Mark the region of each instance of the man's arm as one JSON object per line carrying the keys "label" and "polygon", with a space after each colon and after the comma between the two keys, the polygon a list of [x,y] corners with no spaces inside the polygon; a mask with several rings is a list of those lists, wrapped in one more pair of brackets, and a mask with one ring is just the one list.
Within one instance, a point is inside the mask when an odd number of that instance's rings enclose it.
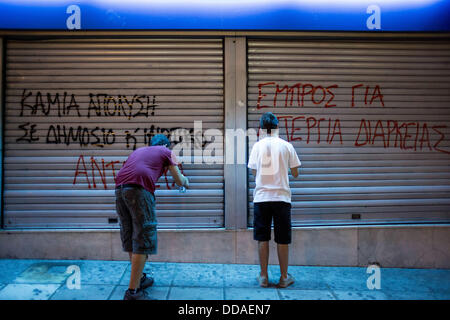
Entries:
{"label": "man's arm", "polygon": [[289,144],[290,154],[289,161],[289,165],[291,172],[292,176],[295,178],[297,178],[299,174],[298,168],[301,166],[301,163],[295,150],[292,144]]}
{"label": "man's arm", "polygon": [[249,158],[249,159],[247,167],[250,168],[252,173],[255,178],[257,174],[257,170],[254,168],[257,168],[257,144],[255,144],[252,148]]}
{"label": "man's arm", "polygon": [[300,167],[293,167],[295,168],[290,168],[292,176],[295,178],[297,178],[299,174],[298,169]]}
{"label": "man's arm", "polygon": [[179,186],[185,186],[187,189],[189,186],[189,182],[187,178],[182,174],[181,173],[178,167],[176,166],[171,165],[170,167],[169,165],[169,170],[171,174],[174,179],[176,184]]}

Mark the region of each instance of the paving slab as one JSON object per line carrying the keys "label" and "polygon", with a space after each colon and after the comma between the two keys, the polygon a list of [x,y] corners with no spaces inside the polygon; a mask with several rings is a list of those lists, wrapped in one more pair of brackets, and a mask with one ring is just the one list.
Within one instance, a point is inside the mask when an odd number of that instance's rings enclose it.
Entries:
{"label": "paving slab", "polygon": [[363,291],[370,290],[367,286],[367,280],[370,275],[366,273],[366,268],[350,267],[338,267],[334,268],[328,267],[326,268],[321,268],[321,270],[318,270],[318,276],[322,278],[324,283],[332,290],[357,291]]}
{"label": "paving slab", "polygon": [[39,260],[28,260],[6,259],[0,259],[0,284],[5,284],[12,283],[15,279],[17,277],[28,268],[33,264],[39,262]]}
{"label": "paving slab", "polygon": [[389,300],[389,296],[384,292],[374,289],[375,290],[367,291],[351,291],[333,290],[333,294],[337,297],[338,300]]}
{"label": "paving slab", "polygon": [[450,293],[446,292],[437,292],[432,294],[436,301],[437,300],[450,300]]}
{"label": "paving slab", "polygon": [[168,296],[168,300],[224,300],[223,288],[199,287],[172,287]]}
{"label": "paving slab", "polygon": [[233,288],[225,288],[225,299],[228,300],[280,300],[280,296],[275,288],[237,288],[231,287]]}
{"label": "paving slab", "polygon": [[115,286],[113,285],[81,285],[79,289],[69,289],[67,286],[63,285],[52,295],[50,300],[107,300],[111,294]]}
{"label": "paving slab", "polygon": [[222,288],[224,284],[224,279],[223,275],[224,271],[224,266],[221,264],[192,264],[178,264],[175,272],[175,276],[172,285],[174,286],[178,286],[213,287]]}
{"label": "paving slab", "polygon": [[436,295],[430,292],[414,291],[391,291],[387,290],[383,292],[387,295],[387,296],[389,300],[436,300]]}
{"label": "paving slab", "polygon": [[415,288],[414,291],[424,291],[429,292],[440,291],[450,293],[450,270],[446,269],[409,269],[387,268],[382,270],[383,278],[388,278],[385,280],[392,281],[395,285],[399,280],[408,285],[408,289],[413,284]]}
{"label": "paving slab", "polygon": [[279,290],[279,294],[280,294],[283,300],[336,300],[332,293],[330,291],[326,290],[299,290],[293,289],[287,290],[287,288],[285,289]]}
{"label": "paving slab", "polygon": [[[391,268],[380,268],[381,284],[381,288],[383,291],[414,292],[418,292],[429,293],[432,291],[429,282],[436,276],[434,270],[407,269]],[[449,281],[447,285],[450,285]]]}
{"label": "paving slab", "polygon": [[126,270],[130,263],[126,261],[109,261],[106,263],[103,261],[81,261],[80,265],[81,277],[81,281],[82,285],[89,284],[96,284],[100,285],[105,284],[118,284],[122,278]]}
{"label": "paving slab", "polygon": [[61,285],[59,284],[7,284],[0,292],[0,300],[48,300],[51,296]]}
{"label": "paving slab", "polygon": [[34,283],[51,284],[49,283],[61,284],[66,281],[71,274],[69,271],[69,267],[75,265],[73,262],[61,261],[41,261],[32,264],[12,281],[15,283]]}
{"label": "paving slab", "polygon": [[257,277],[260,272],[259,266],[253,265],[231,264],[225,264],[224,267],[224,287],[245,287],[260,288],[259,284],[257,280]]}
{"label": "paving slab", "polygon": [[[370,290],[366,282],[371,275],[364,267],[335,267],[289,266],[289,271],[296,279],[293,285],[283,289],[276,288],[280,274],[278,265],[269,265],[269,288],[260,288],[256,278],[260,270],[258,265],[147,262],[144,270],[155,278],[155,284],[147,290],[153,299],[164,300],[280,300],[317,300],[321,299],[358,300],[450,300],[450,269],[412,269],[380,268],[381,289],[377,290]],[[64,300],[78,299],[85,300],[122,300],[128,284],[131,267],[129,261],[59,260],[26,260],[0,259],[0,300],[9,299],[41,299]],[[76,284],[68,270],[72,265],[80,269],[80,289],[70,289],[68,284]]]}

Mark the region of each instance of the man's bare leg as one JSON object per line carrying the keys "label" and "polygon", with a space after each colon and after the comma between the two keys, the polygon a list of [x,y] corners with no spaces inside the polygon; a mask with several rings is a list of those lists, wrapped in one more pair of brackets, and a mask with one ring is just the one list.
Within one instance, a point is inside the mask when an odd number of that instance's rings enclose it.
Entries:
{"label": "man's bare leg", "polygon": [[131,272],[129,285],[129,289],[138,289],[140,285],[140,280],[142,276],[143,269],[144,269],[147,258],[147,254],[134,254],[130,253],[131,264]]}
{"label": "man's bare leg", "polygon": [[268,277],[268,270],[269,250],[269,242],[267,241],[259,241],[258,244],[258,249],[260,265],[261,268],[260,275],[264,277]]}
{"label": "man's bare leg", "polygon": [[277,250],[280,268],[280,273],[283,278],[287,278],[288,265],[289,261],[289,245],[287,244],[277,244]]}

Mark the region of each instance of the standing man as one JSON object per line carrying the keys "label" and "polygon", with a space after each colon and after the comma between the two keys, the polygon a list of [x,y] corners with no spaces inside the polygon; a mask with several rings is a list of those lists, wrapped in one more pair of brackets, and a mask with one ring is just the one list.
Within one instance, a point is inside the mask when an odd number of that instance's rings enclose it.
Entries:
{"label": "standing man", "polygon": [[131,264],[131,273],[129,287],[124,296],[124,300],[150,300],[144,289],[152,285],[154,280],[142,272],[149,254],[157,254],[157,222],[155,208],[155,185],[164,172],[168,168],[178,186],[189,186],[188,179],[180,173],[175,155],[169,148],[170,142],[164,134],[158,134],[151,139],[151,146],[137,149],[130,155],[116,177],[116,208],[120,221],[120,233],[123,250],[129,253]]}
{"label": "standing man", "polygon": [[294,177],[298,177],[298,168],[301,164],[294,148],[291,144],[278,137],[278,120],[274,114],[267,112],[260,118],[260,128],[263,132],[264,137],[254,144],[249,159],[248,167],[252,170],[256,184],[253,196],[254,208],[254,240],[258,240],[258,250],[261,270],[258,279],[260,286],[267,287],[268,282],[269,241],[271,237],[272,218],[274,223],[274,239],[276,243],[281,275],[278,286],[284,288],[292,284],[295,280],[288,272],[289,245],[291,241],[291,192],[289,186],[289,168]]}

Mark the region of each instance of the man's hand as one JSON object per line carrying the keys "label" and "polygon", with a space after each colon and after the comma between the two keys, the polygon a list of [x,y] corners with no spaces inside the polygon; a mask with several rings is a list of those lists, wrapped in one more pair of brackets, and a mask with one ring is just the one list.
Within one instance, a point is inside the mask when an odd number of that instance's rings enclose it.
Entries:
{"label": "man's hand", "polygon": [[169,170],[171,174],[174,179],[176,184],[181,187],[181,186],[185,186],[187,189],[189,186],[189,182],[187,178],[182,174],[177,166],[169,166]]}
{"label": "man's hand", "polygon": [[295,178],[297,178],[299,174],[298,169],[300,167],[293,167],[295,168],[290,168],[292,176]]}
{"label": "man's hand", "polygon": [[189,181],[187,177],[183,175],[184,181],[184,185],[183,183],[184,187],[189,188]]}

